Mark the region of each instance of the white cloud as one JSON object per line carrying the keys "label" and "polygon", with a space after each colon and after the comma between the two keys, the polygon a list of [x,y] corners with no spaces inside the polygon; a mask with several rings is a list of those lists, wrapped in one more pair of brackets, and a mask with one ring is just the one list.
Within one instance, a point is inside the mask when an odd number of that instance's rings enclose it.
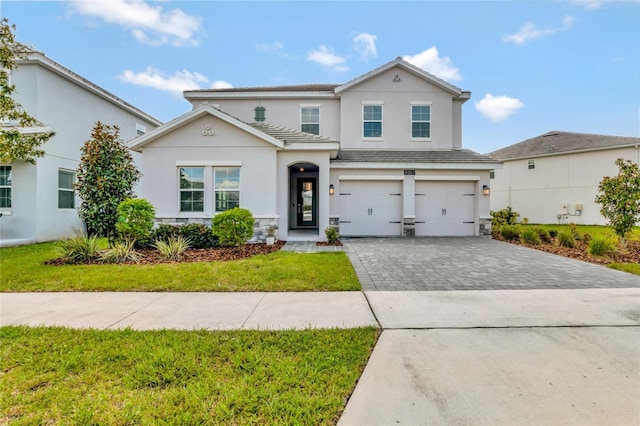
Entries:
{"label": "white cloud", "polygon": [[549,36],[557,32],[568,30],[572,27],[574,20],[572,16],[568,16],[563,19],[562,27],[542,29],[538,29],[535,24],[531,22],[527,22],[521,27],[519,31],[513,34],[503,35],[502,40],[507,43],[510,42],[519,45],[532,40]]}
{"label": "white cloud", "polygon": [[462,79],[462,77],[458,69],[452,63],[451,59],[448,57],[440,57],[437,47],[434,46],[422,52],[415,55],[404,55],[402,59],[442,79],[449,81],[458,81]]}
{"label": "white cloud", "polygon": [[[197,72],[192,72],[185,70],[175,72],[173,75],[168,75],[153,67],[149,67],[143,72],[136,72],[129,70],[125,70],[119,77],[120,81],[140,86],[149,87],[181,95],[184,90],[196,90],[202,88],[201,84],[207,85],[210,83],[208,78]],[[216,81],[212,83],[212,88],[228,88],[233,87],[229,83],[222,81]]]}
{"label": "white cloud", "polygon": [[583,7],[585,10],[589,10],[589,11],[598,9],[602,6],[604,2],[600,0],[570,0],[569,3],[579,6]]}
{"label": "white cloud", "polygon": [[110,0],[108,1],[75,1],[69,2],[72,8],[82,15],[101,19],[107,23],[118,25],[129,31],[138,42],[150,45],[156,45],[171,44],[175,46],[181,46],[187,44],[198,45],[199,41],[195,36],[201,29],[202,18],[188,15],[180,9],[173,9],[165,11],[162,6],[151,6],[147,2],[138,0]]}
{"label": "white cloud", "polygon": [[476,108],[480,113],[491,121],[494,122],[504,121],[518,110],[525,105],[518,99],[505,96],[494,96],[488,92],[483,99],[475,103]]}
{"label": "white cloud", "polygon": [[263,43],[265,44],[257,44],[256,47],[257,52],[266,54],[271,55],[275,55],[280,56],[286,58],[290,58],[290,56],[284,49],[284,45],[281,43],[276,41],[276,42],[269,44]]}
{"label": "white cloud", "polygon": [[325,45],[321,45],[318,49],[310,51],[307,56],[307,60],[318,63],[326,67],[330,67],[336,71],[343,72],[348,71],[349,67],[345,65],[346,60],[343,58],[334,54],[333,52],[333,48],[329,48]]}
{"label": "white cloud", "polygon": [[376,44],[377,36],[366,33],[359,33],[353,40],[355,50],[359,52],[362,60],[366,61],[370,58],[377,58],[377,53]]}
{"label": "white cloud", "polygon": [[228,89],[233,88],[233,85],[232,84],[222,80],[216,80],[218,81],[214,81],[211,86],[212,89]]}

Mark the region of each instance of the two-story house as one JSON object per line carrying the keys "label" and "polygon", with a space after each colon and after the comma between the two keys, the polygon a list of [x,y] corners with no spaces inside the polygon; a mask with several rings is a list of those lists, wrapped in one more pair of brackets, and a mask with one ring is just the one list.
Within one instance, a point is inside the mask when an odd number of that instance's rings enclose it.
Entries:
{"label": "two-story house", "polygon": [[208,223],[214,214],[236,206],[249,209],[256,219],[256,239],[261,240],[267,226],[277,225],[279,239],[324,240],[326,227],[336,227],[343,236],[474,236],[490,232],[489,203],[489,171],[500,167],[500,162],[462,148],[462,104],[469,99],[470,94],[398,58],[345,84],[324,84],[186,91],[184,97],[194,105],[191,111],[132,141],[129,146],[143,155],[142,193],[156,208],[158,221],[183,223],[194,221]]}
{"label": "two-story house", "polygon": [[16,61],[18,66],[10,76],[11,82],[16,88],[14,95],[16,101],[32,116],[42,123],[42,127],[22,129],[27,132],[53,131],[57,134],[42,146],[46,156],[37,159],[35,165],[21,161],[0,165],[0,246],[22,244],[59,239],[71,236],[75,230],[82,230],[84,226],[77,213],[79,202],[73,187],[81,154],[80,149],[89,138],[96,121],[120,126],[120,134],[123,141],[133,139],[136,135],[156,128],[161,122],[87,80],[40,53],[34,52],[25,59]]}

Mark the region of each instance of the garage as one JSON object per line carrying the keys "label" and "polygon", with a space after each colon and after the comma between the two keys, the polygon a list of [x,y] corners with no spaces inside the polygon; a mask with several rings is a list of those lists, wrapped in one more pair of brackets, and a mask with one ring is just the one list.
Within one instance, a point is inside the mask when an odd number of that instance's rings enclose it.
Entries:
{"label": "garage", "polygon": [[476,183],[471,181],[417,181],[415,195],[416,221],[415,230],[417,236],[475,236],[475,197]]}
{"label": "garage", "polygon": [[339,194],[340,200],[340,234],[346,236],[399,236],[402,232],[402,181],[397,180],[389,181],[369,180],[365,181],[345,180],[340,182]]}

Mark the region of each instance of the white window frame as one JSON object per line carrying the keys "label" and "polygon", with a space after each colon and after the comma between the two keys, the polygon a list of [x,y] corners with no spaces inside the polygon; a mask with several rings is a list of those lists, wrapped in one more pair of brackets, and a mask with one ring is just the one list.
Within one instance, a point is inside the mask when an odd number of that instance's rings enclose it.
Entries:
{"label": "white window frame", "polygon": [[[213,168],[213,208],[214,214],[221,213],[227,210],[217,210],[217,203],[216,194],[223,192],[236,192],[238,195],[238,208],[241,204],[241,168],[237,166],[219,166]],[[232,189],[216,188],[216,178],[217,172],[221,169],[238,169],[238,189]]]}
{"label": "white window frame", "polygon": [[[206,188],[206,167],[204,166],[188,165],[190,166],[178,166],[177,169],[178,195],[178,212],[181,214],[205,214],[206,194],[205,190]],[[181,188],[180,182],[181,180],[181,169],[202,169],[202,188]],[[202,210],[182,210],[182,196],[181,196],[183,192],[202,192]],[[193,201],[191,201],[192,205],[193,208]]]}
{"label": "white window frame", "polygon": [[[427,141],[427,142],[432,140],[432,125],[431,127],[432,119],[432,102],[426,101],[412,101],[410,104],[410,129],[409,129],[412,141]],[[421,120],[413,120],[413,107],[417,106],[424,106],[429,107],[429,121]],[[429,123],[429,137],[414,137],[413,132],[413,123]]]}
{"label": "white window frame", "polygon": [[13,172],[12,167],[11,165],[4,164],[0,164],[0,167],[8,168],[9,172],[9,179],[8,177],[9,184],[7,185],[2,185],[1,184],[0,189],[8,189],[8,197],[7,197],[9,201],[8,206],[0,207],[0,210],[7,211],[11,209],[12,207],[12,198],[13,194],[12,187],[12,180],[13,182],[12,176]]}
{"label": "white window frame", "polygon": [[[321,120],[321,104],[300,104],[300,130],[303,132],[319,135],[321,134],[320,126]],[[303,109],[317,109],[318,113],[318,118],[317,122],[311,122],[303,120]],[[304,125],[317,125],[318,129],[317,133],[310,132],[306,132],[303,128]]]}
{"label": "white window frame", "polygon": [[140,124],[136,123],[136,135],[139,136],[143,135],[147,132],[146,127]]}
{"label": "white window frame", "polygon": [[[382,141],[384,137],[384,102],[380,101],[362,101],[361,130],[361,135],[363,140],[368,141]],[[380,136],[365,136],[365,122],[369,122],[371,123],[376,122],[380,122]],[[365,108],[372,106],[380,106],[380,120],[365,120]]]}
{"label": "white window frame", "polygon": [[527,166],[529,170],[531,170],[535,169],[535,160],[531,159],[533,160],[528,160]]}
{"label": "white window frame", "polygon": [[[63,210],[75,210],[77,207],[75,196],[75,192],[74,185],[76,182],[76,171],[74,170],[59,168],[58,171],[58,183],[57,187],[58,203],[58,209]],[[60,207],[60,192],[71,192],[73,195],[73,207]],[[60,173],[67,173],[72,175],[72,184],[71,188],[64,188],[60,186]]]}

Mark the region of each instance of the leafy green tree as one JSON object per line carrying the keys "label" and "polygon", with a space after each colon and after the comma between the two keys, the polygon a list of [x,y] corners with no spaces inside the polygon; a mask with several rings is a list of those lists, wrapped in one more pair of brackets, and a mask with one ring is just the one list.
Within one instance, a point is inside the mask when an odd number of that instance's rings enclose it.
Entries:
{"label": "leafy green tree", "polygon": [[16,29],[15,25],[11,25],[7,19],[3,18],[0,22],[0,124],[0,163],[11,163],[17,160],[21,160],[34,164],[37,157],[43,157],[44,151],[39,147],[55,134],[54,132],[44,132],[36,133],[23,131],[27,128],[42,125],[37,120],[29,115],[12,97],[16,86],[9,84],[9,78],[11,71],[17,68],[16,60],[25,58],[32,49],[26,45],[16,41],[14,33]]}
{"label": "leafy green tree", "polygon": [[140,177],[140,173],[133,163],[133,159],[128,149],[122,142],[119,136],[119,127],[115,125],[106,125],[98,121],[92,131],[91,138],[81,147],[81,157],[77,175],[77,182],[75,186],[82,201],[79,210],[79,216],[85,222],[89,235],[95,235],[108,238],[112,243],[117,237],[118,207],[120,203],[134,195],[133,188]]}
{"label": "leafy green tree", "polygon": [[604,177],[600,183],[595,201],[602,206],[600,211],[602,215],[610,221],[610,225],[623,242],[626,236],[632,229],[640,219],[640,167],[631,161],[618,158],[615,162],[619,169],[618,175],[613,177]]}

